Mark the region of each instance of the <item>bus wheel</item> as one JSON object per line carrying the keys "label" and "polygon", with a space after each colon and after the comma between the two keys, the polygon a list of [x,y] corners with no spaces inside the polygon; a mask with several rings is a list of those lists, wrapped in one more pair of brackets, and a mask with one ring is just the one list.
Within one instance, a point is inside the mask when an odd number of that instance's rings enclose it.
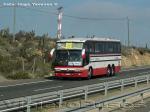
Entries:
{"label": "bus wheel", "polygon": [[108,67],[107,68],[107,77],[110,77],[112,74],[112,70],[110,66]]}
{"label": "bus wheel", "polygon": [[92,77],[92,68],[89,68],[88,75],[87,79],[91,79]]}
{"label": "bus wheel", "polygon": [[115,65],[112,65],[112,76],[115,76]]}

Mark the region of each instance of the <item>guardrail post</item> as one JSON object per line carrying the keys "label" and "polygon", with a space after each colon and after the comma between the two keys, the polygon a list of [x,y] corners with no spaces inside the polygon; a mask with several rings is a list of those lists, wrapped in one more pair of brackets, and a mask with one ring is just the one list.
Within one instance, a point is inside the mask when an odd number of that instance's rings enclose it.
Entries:
{"label": "guardrail post", "polygon": [[125,91],[124,90],[124,80],[121,80],[121,92]]}
{"label": "guardrail post", "polygon": [[63,90],[59,91],[59,97],[60,95],[59,104],[59,108],[63,107],[62,106],[63,100]]}
{"label": "guardrail post", "polygon": [[143,97],[143,93],[140,94],[141,98],[141,103],[143,103],[144,102]]}
{"label": "guardrail post", "polygon": [[105,92],[105,96],[107,96],[108,90],[108,83],[106,82],[104,82]]}
{"label": "guardrail post", "polygon": [[20,99],[19,103],[19,107],[23,106],[24,102],[23,103],[23,99]]}
{"label": "guardrail post", "polygon": [[150,78],[148,74],[147,79],[147,84],[149,84],[149,80]]}
{"label": "guardrail post", "polygon": [[137,88],[137,78],[136,77],[134,78],[135,84],[135,88]]}
{"label": "guardrail post", "polygon": [[42,100],[40,104],[41,104],[41,110],[42,108]]}
{"label": "guardrail post", "polygon": [[30,112],[30,109],[31,105],[30,107],[31,101],[31,97],[27,97],[27,112]]}
{"label": "guardrail post", "polygon": [[125,108],[126,107],[125,102],[126,104],[126,99],[123,99],[122,102],[122,107]]}
{"label": "guardrail post", "polygon": [[103,111],[102,112],[104,111],[105,103],[103,102],[101,107],[99,107],[99,112]]}
{"label": "guardrail post", "polygon": [[85,95],[85,101],[87,101],[88,93],[88,86],[86,86],[84,87]]}

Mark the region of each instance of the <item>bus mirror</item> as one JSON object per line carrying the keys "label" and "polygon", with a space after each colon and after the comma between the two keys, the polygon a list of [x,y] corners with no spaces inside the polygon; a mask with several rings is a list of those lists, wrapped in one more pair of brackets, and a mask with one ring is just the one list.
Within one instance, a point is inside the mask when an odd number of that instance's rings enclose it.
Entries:
{"label": "bus mirror", "polygon": [[85,49],[83,49],[82,52],[82,59],[85,59],[86,58]]}
{"label": "bus mirror", "polygon": [[49,59],[52,59],[54,54],[55,48],[54,48],[50,51],[49,55]]}

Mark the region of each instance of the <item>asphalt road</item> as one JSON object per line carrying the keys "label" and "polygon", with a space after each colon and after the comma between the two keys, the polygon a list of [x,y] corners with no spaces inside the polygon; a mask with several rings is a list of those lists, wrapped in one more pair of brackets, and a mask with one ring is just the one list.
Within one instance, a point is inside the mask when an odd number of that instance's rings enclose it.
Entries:
{"label": "asphalt road", "polygon": [[4,85],[0,86],[0,101],[3,100],[14,98],[23,97],[38,94],[50,92],[57,91],[61,90],[66,89],[77,87],[88,85],[99,83],[101,83],[105,81],[109,81],[121,79],[126,78],[133,77],[141,75],[144,75],[141,73],[150,71],[150,67],[143,68],[137,67],[139,68],[129,70],[125,70],[115,76],[107,78],[108,77],[96,77],[90,80],[85,80],[73,79],[69,79],[61,80],[49,78],[50,79],[45,79],[41,81],[36,82],[32,82],[22,83],[10,85]]}

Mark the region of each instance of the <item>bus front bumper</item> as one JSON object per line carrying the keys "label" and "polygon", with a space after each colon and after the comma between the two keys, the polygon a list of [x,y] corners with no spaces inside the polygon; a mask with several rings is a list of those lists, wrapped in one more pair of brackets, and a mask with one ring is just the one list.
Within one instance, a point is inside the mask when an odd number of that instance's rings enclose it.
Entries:
{"label": "bus front bumper", "polygon": [[55,71],[55,76],[58,77],[67,77],[70,78],[68,77],[72,78],[70,77],[82,78],[87,77],[88,72],[87,71],[87,70],[74,71],[70,71],[65,70],[61,71]]}

